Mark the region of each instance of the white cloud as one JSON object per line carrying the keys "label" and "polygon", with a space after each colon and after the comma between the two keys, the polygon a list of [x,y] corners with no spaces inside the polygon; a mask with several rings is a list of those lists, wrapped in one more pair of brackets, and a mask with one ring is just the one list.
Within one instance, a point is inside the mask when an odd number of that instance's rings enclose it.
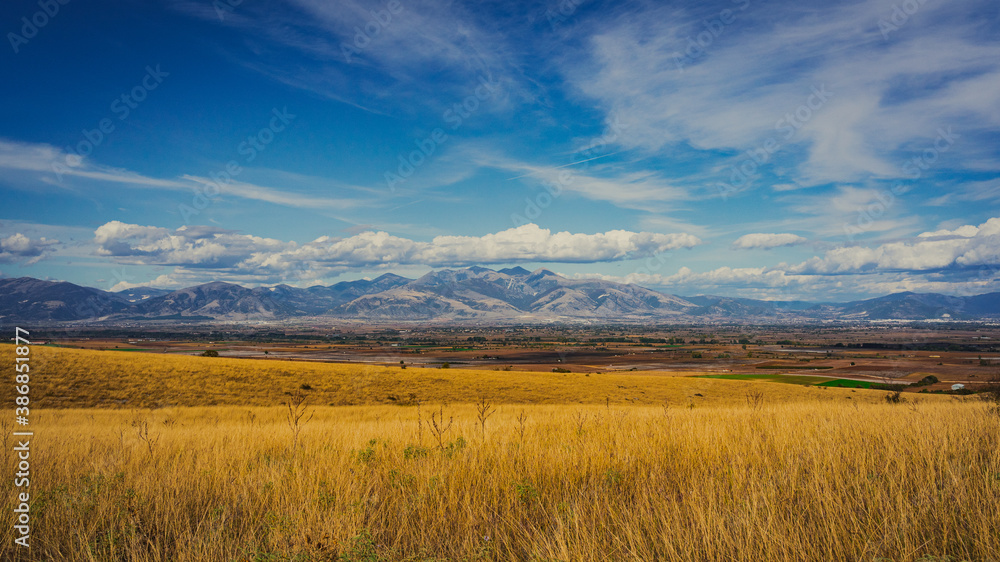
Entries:
{"label": "white cloud", "polygon": [[908,188],[904,185],[893,190],[842,185],[828,193],[814,194],[791,193],[780,198],[794,214],[784,223],[786,227],[809,230],[821,236],[854,238],[860,235],[879,233],[892,233],[896,235],[909,235],[920,218],[909,211],[915,198],[907,195]]}
{"label": "white cloud", "polygon": [[978,226],[967,225],[954,229],[923,233],[913,240],[887,243],[873,248],[859,246],[843,247],[827,251],[823,257],[814,257],[788,269],[795,273],[838,274],[865,271],[923,271],[947,268],[961,268],[1000,265],[1000,218],[993,218]]}
{"label": "white cloud", "polygon": [[466,149],[463,156],[478,165],[500,169],[516,175],[514,179],[542,184],[550,196],[557,197],[572,194],[596,201],[608,202],[622,208],[654,212],[666,212],[676,207],[678,203],[694,199],[686,189],[678,186],[650,171],[620,172],[615,165],[612,170],[605,171],[600,163],[584,169],[565,166],[544,166],[509,158],[488,150]]}
{"label": "white cloud", "polygon": [[[947,155],[949,166],[976,161],[992,151],[987,140],[1000,122],[1000,112],[991,93],[1000,85],[1000,46],[994,34],[985,34],[978,15],[995,9],[987,0],[961,0],[954,2],[921,4],[902,29],[884,39],[877,23],[892,12],[888,4],[865,1],[842,2],[827,6],[819,18],[814,10],[788,4],[778,7],[748,1],[729,5],[736,18],[691,58],[686,56],[692,38],[705,31],[703,21],[719,15],[706,8],[699,13],[678,12],[676,8],[650,2],[638,11],[631,7],[617,16],[605,14],[591,28],[582,53],[565,56],[563,67],[569,81],[585,97],[627,125],[619,143],[658,153],[682,141],[702,149],[758,149],[763,139],[777,136],[777,121],[801,108],[814,87],[825,86],[832,97],[811,115],[790,139],[782,139],[782,154],[798,159],[788,178],[805,185],[883,177],[904,177],[903,161],[931,146],[940,128],[953,127],[963,144]],[[788,147],[800,143],[804,156]]]}
{"label": "white cloud", "polygon": [[812,276],[792,275],[780,270],[762,267],[756,268],[734,268],[725,266],[705,272],[696,272],[685,266],[678,269],[677,273],[668,275],[653,273],[631,273],[624,276],[598,275],[584,275],[580,277],[592,277],[613,281],[668,288],[700,288],[700,292],[710,289],[729,288],[736,287],[743,288],[764,287],[771,288],[811,284],[814,280]]}
{"label": "white cloud", "polygon": [[120,281],[110,288],[109,291],[116,292],[130,289],[146,287],[157,288],[172,288],[176,287],[180,288],[184,285],[172,275],[168,274],[164,274],[146,282],[133,283],[126,281]]}
{"label": "white cloud", "polygon": [[[517,59],[518,46],[492,21],[484,21],[481,11],[455,3],[442,3],[429,0],[406,0],[397,4],[402,8],[394,15],[387,12],[387,4],[352,0],[331,3],[320,0],[292,0],[289,10],[276,10],[244,3],[232,14],[226,14],[223,24],[244,31],[247,41],[255,46],[244,65],[277,81],[376,113],[390,114],[430,105],[440,110],[472,93],[480,77],[489,77],[502,84],[501,90],[529,100],[535,95],[532,81],[524,80]],[[182,11],[212,21],[218,21],[218,16],[212,6],[199,2],[178,4]],[[491,109],[503,108],[507,101],[502,94],[488,104]],[[297,50],[295,66],[288,66],[285,50]],[[426,81],[426,71],[433,68],[434,80]]]}
{"label": "white cloud", "polygon": [[99,254],[124,264],[181,266],[188,269],[215,269],[237,274],[262,275],[275,278],[311,276],[315,277],[349,268],[395,265],[420,265],[433,267],[526,262],[590,263],[627,260],[698,245],[702,241],[695,236],[683,233],[667,234],[618,230],[593,234],[555,232],[530,224],[478,237],[466,236],[439,236],[425,243],[380,232],[364,232],[345,238],[322,237],[304,244],[258,237],[210,227],[182,227],[175,230],[111,221],[94,231]]}
{"label": "white cloud", "polygon": [[686,266],[671,275],[651,272],[649,267],[640,267],[626,275],[580,275],[657,288],[679,294],[733,294],[745,297],[788,300],[799,299],[818,301],[843,300],[907,291],[970,295],[1000,290],[1000,216],[978,225],[966,225],[924,233],[907,240],[887,243],[872,247],[854,246],[836,248],[797,264],[782,263],[769,267],[720,267],[699,273]]}
{"label": "white cloud", "polygon": [[40,261],[59,244],[59,240],[53,240],[42,237],[38,239],[32,239],[20,233],[15,233],[4,238],[0,238],[0,263],[22,263],[26,265],[31,265]]}
{"label": "white cloud", "polygon": [[231,268],[259,253],[269,253],[285,251],[295,248],[295,243],[246,235],[213,227],[197,226],[183,226],[173,231],[165,228],[128,224],[112,220],[95,230],[94,242],[98,245],[97,255],[111,257],[120,263],[158,265],[182,265],[190,267]]}
{"label": "white cloud", "polygon": [[[298,208],[335,210],[355,208],[365,203],[363,199],[338,199],[323,197],[313,197],[280,189],[255,185],[235,180],[223,184],[213,183],[210,179],[193,175],[183,175],[176,179],[166,179],[147,176],[127,170],[100,165],[85,159],[74,162],[75,156],[45,144],[25,143],[0,139],[0,170],[16,171],[31,174],[44,183],[58,186],[69,180],[86,180],[116,184],[145,189],[156,189],[185,192],[186,196],[178,202],[192,205],[192,192],[214,197],[236,197]],[[339,186],[358,191],[356,186]],[[369,200],[375,200],[375,195],[369,195]]]}
{"label": "white cloud", "polygon": [[742,236],[735,241],[732,246],[736,249],[770,249],[784,246],[788,246],[802,244],[808,241],[806,238],[790,233],[752,233]]}

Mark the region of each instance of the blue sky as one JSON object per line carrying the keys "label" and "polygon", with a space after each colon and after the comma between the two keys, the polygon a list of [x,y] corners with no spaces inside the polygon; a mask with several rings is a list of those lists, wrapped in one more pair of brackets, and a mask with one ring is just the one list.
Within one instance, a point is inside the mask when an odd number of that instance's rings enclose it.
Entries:
{"label": "blue sky", "polygon": [[765,2],[756,0],[705,2],[462,2],[296,0],[282,3],[255,0],[141,1],[16,0],[0,5],[0,70],[6,87],[0,91],[0,276],[47,278],[115,290],[141,285],[176,288],[210,280],[306,286],[393,272],[413,277],[435,268],[473,265],[543,267],[571,276],[633,282],[680,295],[717,294],[773,299],[845,300],[906,290],[971,295],[1000,289],[1000,10],[994,1]]}

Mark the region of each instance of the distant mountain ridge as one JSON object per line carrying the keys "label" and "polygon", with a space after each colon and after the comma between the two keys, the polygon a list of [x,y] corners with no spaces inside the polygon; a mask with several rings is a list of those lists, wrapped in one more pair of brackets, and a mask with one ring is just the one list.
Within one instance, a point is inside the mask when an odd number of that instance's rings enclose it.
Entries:
{"label": "distant mountain ridge", "polygon": [[217,281],[177,290],[138,288],[117,292],[108,292],[64,282],[49,282],[30,278],[0,279],[0,323],[25,322],[180,320],[261,321],[316,317],[388,322],[463,322],[490,323],[588,322],[651,322],[774,321],[783,322],[905,320],[974,320],[1000,318],[1000,292],[967,297],[906,292],[846,303],[814,303],[802,301],[773,301],[705,295],[680,297],[629,284],[592,279],[568,279],[543,268],[532,272],[520,267],[497,270],[481,267],[432,271],[415,280],[388,273],[371,280],[343,281],[333,285],[299,288],[286,285],[253,288]]}

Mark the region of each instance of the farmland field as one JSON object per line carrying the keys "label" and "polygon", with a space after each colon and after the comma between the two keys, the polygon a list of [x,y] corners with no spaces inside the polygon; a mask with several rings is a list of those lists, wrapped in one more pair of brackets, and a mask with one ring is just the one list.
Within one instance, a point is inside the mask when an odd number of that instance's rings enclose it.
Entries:
{"label": "farmland field", "polygon": [[[384,367],[37,348],[32,395],[45,409],[33,412],[33,543],[29,553],[12,549],[12,509],[3,509],[4,560],[255,561],[533,560],[991,560],[1000,559],[1000,501],[1000,414],[979,398],[908,394],[901,404],[887,403],[884,391],[663,375],[649,372],[589,374]],[[14,497],[11,479],[0,484],[4,498]],[[12,347],[0,346],[4,364],[12,363]],[[5,463],[14,463],[10,443],[5,444]]]}
{"label": "farmland field", "polygon": [[814,385],[819,385],[837,380],[833,378],[809,375],[758,374],[726,374],[718,375],[715,374],[711,375],[698,375],[702,378],[722,379],[724,380],[761,381],[794,384],[807,386]]}

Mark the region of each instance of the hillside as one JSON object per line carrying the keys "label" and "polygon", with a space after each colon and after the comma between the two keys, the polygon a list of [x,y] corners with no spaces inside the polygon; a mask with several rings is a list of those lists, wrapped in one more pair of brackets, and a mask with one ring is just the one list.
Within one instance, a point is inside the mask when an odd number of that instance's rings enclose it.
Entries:
{"label": "hillside", "polygon": [[[743,404],[747,391],[762,391],[770,402],[835,401],[883,402],[884,392],[812,387],[776,383],[684,377],[649,371],[621,373],[559,373],[410,368],[250,359],[196,357],[116,351],[96,351],[37,346],[32,348],[33,372],[40,373],[32,379],[32,399],[44,408],[108,407],[113,408],[140,408],[178,406],[246,405],[267,406],[280,405],[290,393],[303,389],[313,405],[409,405],[444,402],[471,403],[484,395],[507,404],[593,404],[668,405],[678,407]],[[13,362],[13,345],[0,345],[0,361]],[[0,386],[0,401],[13,402],[12,385]],[[929,395],[928,400],[948,399]]]}

